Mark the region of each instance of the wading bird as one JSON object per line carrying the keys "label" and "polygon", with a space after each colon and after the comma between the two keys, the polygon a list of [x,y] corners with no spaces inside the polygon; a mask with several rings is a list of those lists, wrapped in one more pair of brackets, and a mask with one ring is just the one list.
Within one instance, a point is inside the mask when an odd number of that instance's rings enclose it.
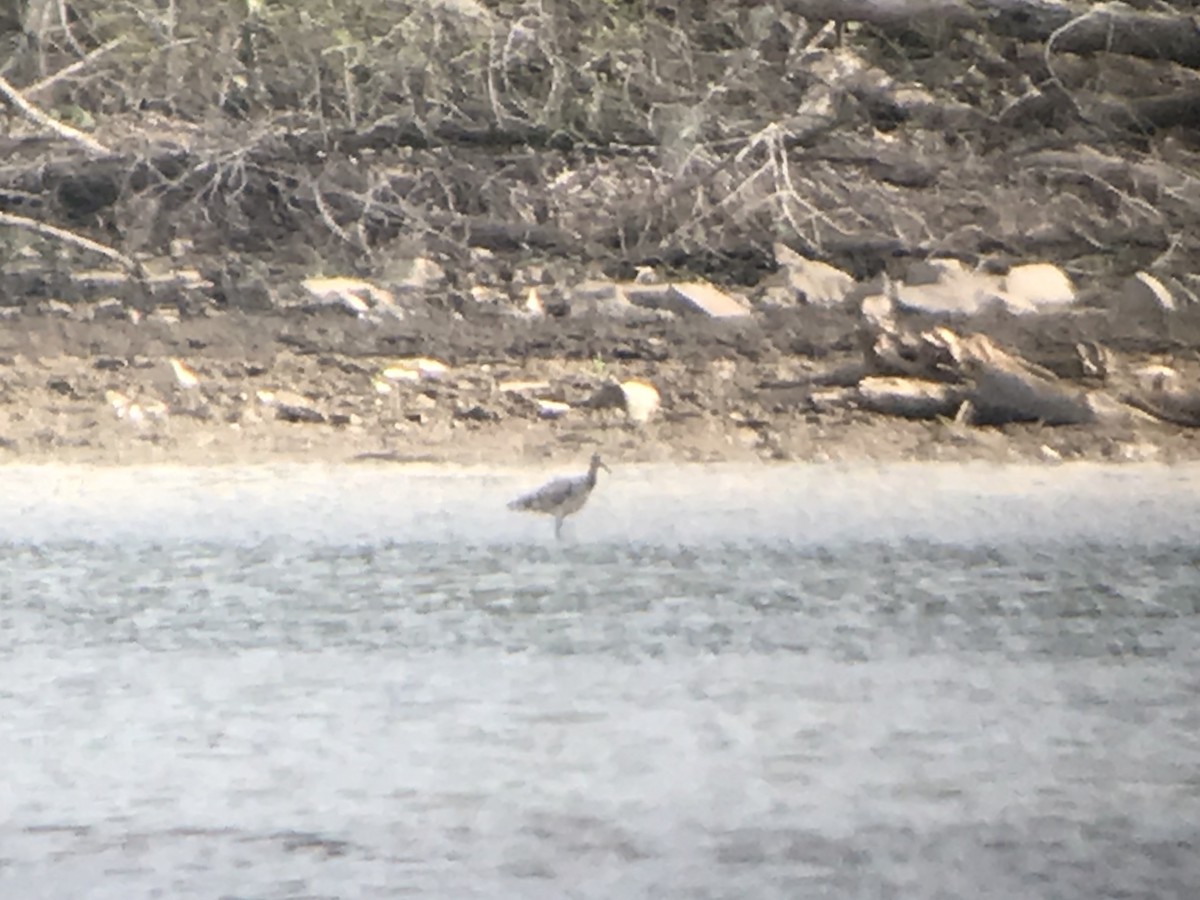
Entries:
{"label": "wading bird", "polygon": [[586,502],[597,482],[597,473],[600,468],[612,472],[602,461],[598,453],[593,453],[587,474],[553,479],[537,489],[508,503],[509,509],[554,515],[556,538],[560,538],[563,521],[567,516],[580,510]]}

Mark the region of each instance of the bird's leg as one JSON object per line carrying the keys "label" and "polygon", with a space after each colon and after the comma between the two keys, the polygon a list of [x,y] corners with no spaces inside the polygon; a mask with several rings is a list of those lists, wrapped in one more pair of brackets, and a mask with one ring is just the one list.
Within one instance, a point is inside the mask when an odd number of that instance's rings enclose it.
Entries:
{"label": "bird's leg", "polygon": [[555,533],[556,539],[561,540],[561,531],[563,523],[563,517],[559,516],[555,516]]}

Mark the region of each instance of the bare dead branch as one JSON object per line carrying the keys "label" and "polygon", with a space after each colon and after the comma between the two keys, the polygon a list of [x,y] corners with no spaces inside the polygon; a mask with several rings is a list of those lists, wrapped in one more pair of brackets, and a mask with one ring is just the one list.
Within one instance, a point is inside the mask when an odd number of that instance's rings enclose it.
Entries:
{"label": "bare dead branch", "polygon": [[83,148],[93,155],[102,156],[116,155],[109,149],[81,131],[58,121],[52,118],[27,101],[17,89],[4,78],[0,76],[0,93],[8,100],[11,105],[36,124]]}
{"label": "bare dead branch", "polygon": [[32,231],[99,254],[120,264],[131,272],[141,274],[142,266],[131,258],[109,247],[70,231],[29,218],[8,213],[0,212],[0,224]]}
{"label": "bare dead branch", "polygon": [[72,48],[82,57],[86,55],[85,52],[76,39],[71,29],[70,20],[65,0],[56,0],[56,9],[58,13],[59,23],[65,34],[68,42]]}
{"label": "bare dead branch", "polygon": [[361,245],[337,223],[327,205],[319,185],[315,181],[312,185],[312,192],[317,211],[327,228],[342,241],[361,250],[367,251],[369,249]]}
{"label": "bare dead branch", "polygon": [[118,37],[98,47],[79,60],[51,75],[25,88],[23,94],[27,96],[38,93],[62,80],[73,76],[84,69],[101,56],[118,47],[124,43],[125,37]]}

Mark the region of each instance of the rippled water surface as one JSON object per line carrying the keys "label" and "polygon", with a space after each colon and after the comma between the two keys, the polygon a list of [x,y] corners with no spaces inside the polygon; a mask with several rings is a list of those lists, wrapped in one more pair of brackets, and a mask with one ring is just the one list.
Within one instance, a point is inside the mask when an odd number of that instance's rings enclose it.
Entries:
{"label": "rippled water surface", "polygon": [[208,469],[0,468],[6,516],[0,523],[0,890],[2,898],[418,897],[423,898],[1195,898],[1200,878],[1200,470],[1145,467],[1006,469],[967,466],[688,468],[618,466],[556,543],[551,521],[508,512],[503,504],[545,472],[316,467]]}

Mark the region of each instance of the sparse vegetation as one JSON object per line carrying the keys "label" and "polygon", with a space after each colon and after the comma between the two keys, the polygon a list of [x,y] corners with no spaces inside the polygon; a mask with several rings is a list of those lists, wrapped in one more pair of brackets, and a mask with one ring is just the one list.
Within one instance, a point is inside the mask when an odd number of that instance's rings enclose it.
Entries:
{"label": "sparse vegetation", "polygon": [[[784,0],[702,4],[647,0],[351,0],[344,2],[22,0],[0,16],[0,92],[7,110],[0,145],[0,297],[27,310],[94,305],[134,318],[172,306],[180,317],[217,310],[282,315],[311,301],[301,284],[313,276],[368,280],[395,307],[357,325],[354,352],[427,352],[415,335],[440,335],[444,352],[478,365],[559,354],[598,375],[681,358],[682,325],[667,340],[653,314],[607,329],[569,322],[595,314],[617,294],[572,308],[563,291],[597,276],[711,280],[746,294],[755,316],[777,340],[696,325],[698,368],[725,354],[765,367],[745,384],[775,383],[769,367],[860,353],[857,309],[796,309],[789,285],[771,284],[785,246],[834,267],[822,276],[839,303],[855,280],[906,274],[913,261],[944,256],[1000,274],[1016,263],[1051,262],[1078,308],[1020,329],[1019,353],[1067,358],[1090,378],[1111,378],[1097,360],[1111,349],[1157,365],[1164,354],[1197,357],[1195,331],[1200,231],[1200,47],[1187,4],[1058,4],[1020,0]],[[1100,311],[1112,290],[1138,271],[1173,318],[1148,330],[1114,326]],[[744,385],[740,422],[803,414]],[[345,348],[342,324],[322,324],[310,335],[277,334],[280,345]],[[78,277],[100,257],[136,277]],[[420,296],[424,332],[403,322],[409,290]],[[493,323],[535,319],[543,332],[499,332]],[[900,356],[923,336],[897,331]],[[366,315],[351,297],[333,316]],[[442,339],[471,333],[470,347]]]}
{"label": "sparse vegetation", "polygon": [[1197,242],[1195,118],[1184,106],[1145,105],[1149,84],[1185,99],[1197,91],[1195,71],[1164,53],[1064,52],[1073,30],[1054,21],[1017,25],[984,2],[943,3],[954,15],[872,17],[873,3],[850,4],[870,21],[836,29],[807,12],[829,6],[811,2],[687,5],[626,0],[260,2],[179,0],[164,5],[26,0],[21,13],[0,24],[10,54],[0,73],[24,98],[112,150],[110,159],[92,159],[18,141],[46,131],[10,112],[7,161],[0,172],[6,210],[36,204],[41,219],[105,236],[122,252],[159,254],[172,238],[187,237],[202,264],[233,254],[279,254],[282,262],[364,268],[395,241],[453,258],[475,245],[615,268],[649,261],[752,284],[771,263],[770,244],[781,239],[862,276],[885,269],[895,256],[1050,257],[1093,279],[1188,257]]}

